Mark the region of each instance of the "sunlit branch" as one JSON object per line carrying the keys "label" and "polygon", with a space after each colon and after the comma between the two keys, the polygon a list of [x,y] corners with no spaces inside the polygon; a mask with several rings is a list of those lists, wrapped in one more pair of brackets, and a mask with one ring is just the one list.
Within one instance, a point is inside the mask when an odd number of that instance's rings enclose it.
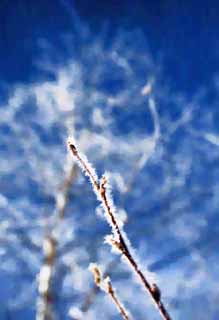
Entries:
{"label": "sunlit branch", "polygon": [[116,307],[123,318],[123,319],[128,320],[130,319],[129,313],[123,305],[117,295],[114,288],[113,287],[109,276],[105,277],[103,276],[101,271],[98,265],[96,264],[91,264],[89,268],[93,274],[94,276],[94,280],[96,284],[99,288],[107,293],[111,298]]}
{"label": "sunlit branch", "polygon": [[94,191],[96,194],[99,201],[101,201],[103,207],[105,211],[105,215],[107,220],[111,226],[112,230],[112,236],[107,238],[107,242],[114,248],[122,254],[127,260],[132,269],[139,279],[141,283],[146,290],[149,294],[152,300],[159,311],[161,316],[166,320],[171,320],[170,316],[161,300],[161,294],[158,295],[158,289],[160,291],[157,286],[158,285],[153,284],[151,285],[143,273],[140,269],[138,265],[130,251],[127,244],[128,240],[120,229],[117,219],[114,206],[111,197],[110,199],[109,189],[107,185],[108,183],[106,176],[103,176],[100,181],[98,179],[96,175],[95,171],[90,164],[85,156],[80,154],[72,139],[68,141],[70,150],[77,161],[79,165],[85,173],[89,178],[93,186]]}

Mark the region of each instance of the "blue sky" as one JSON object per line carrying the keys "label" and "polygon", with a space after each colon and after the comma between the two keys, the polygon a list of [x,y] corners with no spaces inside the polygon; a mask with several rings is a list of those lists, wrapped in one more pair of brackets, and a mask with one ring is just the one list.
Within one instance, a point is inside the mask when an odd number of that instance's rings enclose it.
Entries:
{"label": "blue sky", "polygon": [[129,1],[110,1],[101,5],[97,2],[77,1],[55,1],[52,6],[50,1],[38,1],[37,5],[24,0],[16,2],[12,5],[7,1],[3,1],[1,5],[1,56],[2,80],[14,81],[27,80],[40,75],[34,67],[34,63],[39,53],[38,38],[45,38],[55,45],[57,49],[66,54],[63,42],[63,33],[70,33],[73,28],[73,19],[71,11],[75,9],[86,22],[94,33],[99,33],[103,26],[107,22],[109,31],[107,36],[110,37],[119,27],[123,27],[130,31],[136,28],[140,28],[148,40],[150,49],[157,58],[164,59],[164,66],[166,71],[172,79],[177,79],[177,86],[186,91],[196,89],[207,82],[212,73],[216,72],[215,67],[218,58],[217,37],[217,23],[218,4],[213,1],[206,3],[199,4],[195,1],[184,3],[173,1],[157,1],[153,4],[145,1],[137,1],[133,3]]}
{"label": "blue sky", "polygon": [[[87,269],[89,262],[96,260],[105,267],[113,257],[106,245],[101,244],[104,237],[109,231],[107,224],[96,216],[101,215],[90,186],[80,173],[71,191],[65,219],[56,231],[55,222],[56,202],[68,165],[66,158],[66,137],[73,134],[82,150],[94,164],[99,175],[106,170],[110,172],[115,202],[121,217],[127,221],[125,229],[139,256],[145,272],[155,273],[165,301],[174,319],[217,319],[218,313],[217,301],[218,293],[217,279],[219,275],[217,248],[219,230],[217,221],[219,188],[218,154],[219,140],[218,122],[219,118],[218,100],[219,95],[218,60],[218,5],[212,1],[207,3],[170,1],[109,1],[104,3],[83,1],[17,1],[2,1],[0,5],[1,30],[0,35],[0,113],[1,151],[2,157],[0,191],[0,225],[2,237],[0,252],[2,263],[0,269],[2,310],[1,319],[33,319],[36,313],[37,278],[43,263],[42,242],[46,232],[52,228],[59,240],[59,252],[54,279],[54,309],[60,319],[70,319],[69,311],[78,308],[92,285],[92,280]],[[112,276],[124,302],[128,305],[136,319],[144,319],[146,309],[149,319],[159,319],[149,301],[138,305],[132,300],[143,301],[142,293],[125,266],[119,264]],[[86,317],[92,319],[119,319],[113,307],[104,294],[97,298]]]}

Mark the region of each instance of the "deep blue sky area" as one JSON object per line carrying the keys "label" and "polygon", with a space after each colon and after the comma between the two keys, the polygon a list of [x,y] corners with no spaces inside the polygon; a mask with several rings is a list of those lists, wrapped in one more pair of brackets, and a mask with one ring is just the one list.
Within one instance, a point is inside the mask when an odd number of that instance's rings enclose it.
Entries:
{"label": "deep blue sky area", "polygon": [[218,1],[149,1],[99,1],[41,0],[35,1],[20,0],[10,1],[2,0],[0,4],[0,49],[0,58],[1,79],[10,83],[34,80],[41,76],[34,63],[39,53],[38,38],[45,38],[54,44],[57,50],[64,54],[65,50],[62,38],[62,32],[71,33],[72,24],[71,15],[71,8],[75,8],[83,20],[88,24],[94,33],[100,32],[104,22],[108,22],[109,34],[114,32],[119,26],[131,31],[136,28],[141,29],[146,35],[150,49],[156,59],[162,59],[163,65],[176,88],[181,91],[192,92],[198,87],[207,83],[210,75],[216,71],[219,52],[219,47],[217,42],[219,26],[218,18],[219,6]]}
{"label": "deep blue sky area", "polygon": [[110,1],[101,6],[98,1],[94,4],[90,2],[82,1],[76,1],[76,5],[82,16],[89,17],[90,24],[99,28],[104,18],[109,19],[113,27],[121,25],[126,26],[128,30],[139,26],[143,31],[148,39],[149,45],[155,57],[161,52],[165,55],[164,60],[166,68],[169,74],[182,89],[188,90],[206,82],[210,74],[215,71],[215,64],[218,59],[219,49],[217,46],[217,41],[219,33],[219,24],[218,20],[219,4],[217,1],[172,1]]}

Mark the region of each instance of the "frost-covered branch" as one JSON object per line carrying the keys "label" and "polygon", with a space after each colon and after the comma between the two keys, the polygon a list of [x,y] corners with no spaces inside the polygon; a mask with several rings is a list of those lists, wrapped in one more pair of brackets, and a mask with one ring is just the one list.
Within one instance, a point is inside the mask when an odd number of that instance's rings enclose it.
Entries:
{"label": "frost-covered branch", "polygon": [[89,267],[90,271],[92,272],[94,276],[94,280],[96,284],[99,288],[105,292],[112,298],[113,302],[117,308],[123,318],[123,319],[128,320],[130,319],[129,313],[123,305],[119,299],[113,287],[109,276],[105,277],[103,276],[101,271],[98,265],[93,263],[91,263]]}
{"label": "frost-covered branch", "polygon": [[[82,313],[86,313],[89,309],[90,307],[93,303],[95,299],[95,298],[100,291],[99,288],[95,284],[87,293],[83,302],[80,309]],[[105,277],[110,274],[110,271],[114,268],[115,268],[118,262],[117,260],[113,260],[107,265],[106,270],[103,274],[103,277]]]}
{"label": "frost-covered branch", "polygon": [[101,202],[104,209],[106,218],[110,225],[112,229],[112,234],[106,240],[111,246],[122,254],[127,260],[132,269],[139,279],[141,283],[151,297],[152,300],[159,311],[163,319],[167,320],[171,319],[164,305],[161,300],[161,294],[156,284],[151,285],[141,270],[136,260],[131,253],[128,244],[130,248],[130,245],[128,239],[122,230],[117,216],[109,190],[108,181],[106,175],[102,177],[100,181],[99,181],[95,171],[88,161],[86,157],[79,152],[73,140],[69,138],[68,143],[69,147],[74,157],[77,161],[79,165],[85,173],[89,178],[91,182],[98,199]]}

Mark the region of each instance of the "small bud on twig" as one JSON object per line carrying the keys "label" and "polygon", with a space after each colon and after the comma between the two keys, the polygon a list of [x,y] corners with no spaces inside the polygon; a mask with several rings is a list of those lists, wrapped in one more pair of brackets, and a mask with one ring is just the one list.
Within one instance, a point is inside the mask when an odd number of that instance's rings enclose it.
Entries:
{"label": "small bud on twig", "polygon": [[101,280],[101,273],[97,265],[93,263],[89,265],[90,272],[91,270],[94,276],[94,280],[97,286],[100,286]]}
{"label": "small bud on twig", "polygon": [[157,285],[155,283],[153,284],[152,285],[151,290],[154,298],[156,302],[160,302],[161,296],[161,292]]}
{"label": "small bud on twig", "polygon": [[71,141],[68,141],[69,147],[74,155],[76,156],[77,154],[77,150],[74,144],[73,145]]}
{"label": "small bud on twig", "polygon": [[[107,220],[111,226],[112,230],[112,236],[106,238],[106,242],[110,243],[113,247],[117,249],[127,260],[132,269],[138,277],[142,284],[146,290],[150,295],[159,311],[163,319],[167,320],[171,320],[170,316],[168,313],[161,300],[161,294],[159,288],[155,284],[151,285],[140,269],[136,261],[132,255],[127,245],[128,239],[124,236],[124,232],[120,228],[114,206],[113,207],[113,202],[110,196],[107,184],[107,179],[104,175],[100,182],[93,168],[89,163],[86,157],[80,154],[73,143],[69,143],[69,146],[79,165],[85,173],[90,179],[97,197],[102,203],[105,213]],[[115,296],[111,297],[116,300]],[[105,283],[101,280],[101,284]],[[97,278],[98,282],[100,280]]]}
{"label": "small bud on twig", "polygon": [[112,298],[113,302],[119,311],[123,319],[127,320],[131,319],[129,317],[129,313],[123,305],[117,296],[115,291],[113,287],[109,276],[106,277],[102,276],[102,273],[98,265],[94,263],[91,263],[89,267],[90,271],[92,272],[94,276],[94,280],[96,284],[99,288],[107,293]]}

